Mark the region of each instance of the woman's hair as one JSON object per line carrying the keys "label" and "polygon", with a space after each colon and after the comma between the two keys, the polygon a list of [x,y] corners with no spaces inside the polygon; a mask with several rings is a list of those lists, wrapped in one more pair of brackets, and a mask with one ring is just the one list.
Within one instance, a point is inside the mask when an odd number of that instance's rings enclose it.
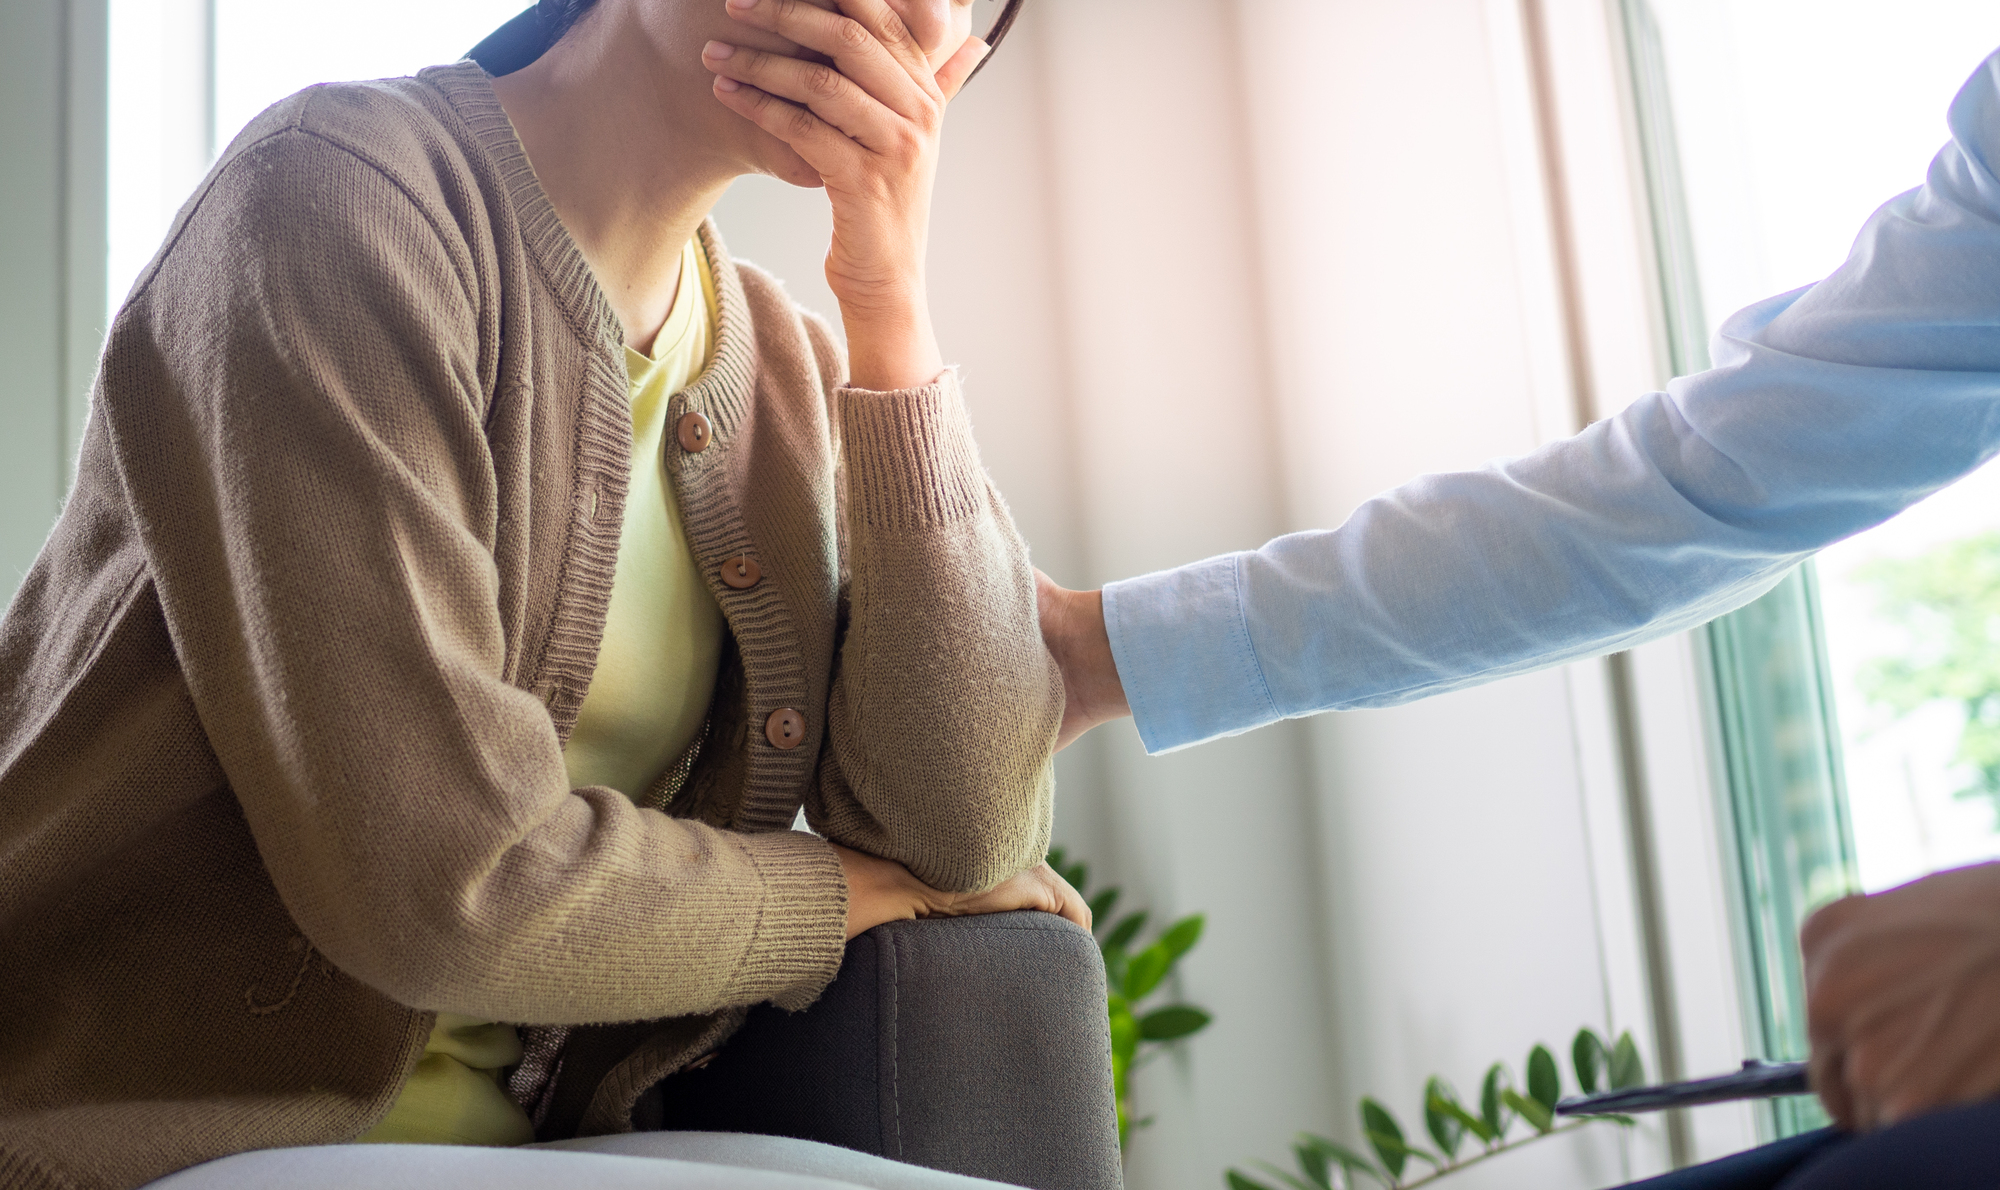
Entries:
{"label": "woman's hair", "polygon": [[[598,0],[536,0],[536,12],[548,45],[554,45]],[[973,72],[974,77],[991,59],[991,50],[997,50],[1018,16],[1023,0],[1003,0],[1002,11],[987,35],[989,54]]]}

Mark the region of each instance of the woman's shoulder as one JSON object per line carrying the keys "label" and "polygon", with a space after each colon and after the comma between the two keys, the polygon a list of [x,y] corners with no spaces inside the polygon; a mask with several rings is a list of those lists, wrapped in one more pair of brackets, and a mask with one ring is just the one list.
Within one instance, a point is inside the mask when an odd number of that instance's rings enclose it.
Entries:
{"label": "woman's shoulder", "polygon": [[378,175],[386,188],[401,192],[413,204],[438,210],[466,205],[451,201],[455,192],[479,185],[481,140],[448,88],[465,86],[468,69],[484,81],[475,64],[462,63],[410,77],[316,84],[277,102],[247,124],[221,155],[212,177],[270,198],[310,202],[316,189],[327,180],[328,159],[345,159],[362,172]]}

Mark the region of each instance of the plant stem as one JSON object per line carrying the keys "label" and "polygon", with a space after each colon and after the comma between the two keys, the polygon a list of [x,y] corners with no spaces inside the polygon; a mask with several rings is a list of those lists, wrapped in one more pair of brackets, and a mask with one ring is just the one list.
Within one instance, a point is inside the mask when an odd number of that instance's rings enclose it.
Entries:
{"label": "plant stem", "polygon": [[1447,1175],[1456,1173],[1491,1158],[1564,1133],[1574,1131],[1602,1121],[1591,1119],[1585,1119],[1556,1127],[1545,1133],[1539,1132],[1516,1141],[1502,1143],[1466,1160],[1437,1168],[1431,1173],[1415,1181],[1397,1184],[1397,1190],[1415,1190]]}

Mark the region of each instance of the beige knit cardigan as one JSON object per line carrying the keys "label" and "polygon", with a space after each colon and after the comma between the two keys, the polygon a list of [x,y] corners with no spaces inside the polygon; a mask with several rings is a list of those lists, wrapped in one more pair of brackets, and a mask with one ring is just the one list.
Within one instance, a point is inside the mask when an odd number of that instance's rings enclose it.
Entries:
{"label": "beige knit cardigan", "polygon": [[[720,285],[717,359],[668,415],[703,414],[713,436],[699,452],[668,442],[666,458],[695,554],[731,630],[704,746],[640,807],[607,788],[569,789],[561,755],[595,664],[616,559],[631,446],[621,330],[477,66],[465,62],[408,79],[315,88],[272,108],[235,142],[185,210],[113,325],[70,500],[0,626],[0,1187],[122,1189],[235,1150],[348,1141],[380,1119],[399,1091],[439,1010],[528,1025],[528,1056],[509,1084],[548,1134],[627,1129],[638,1091],[723,1039],[748,1005],[811,1003],[842,958],[846,888],[828,843],[788,828],[802,803],[814,828],[952,890],[986,887],[1040,860],[1048,839],[1060,681],[1039,640],[1027,553],[980,465],[954,379],[888,394],[844,388],[840,348],[766,276],[731,261],[711,227],[702,233]],[[766,718],[790,708],[805,720],[802,745],[773,743]],[[722,563],[748,555],[762,578],[744,590],[720,582]]]}

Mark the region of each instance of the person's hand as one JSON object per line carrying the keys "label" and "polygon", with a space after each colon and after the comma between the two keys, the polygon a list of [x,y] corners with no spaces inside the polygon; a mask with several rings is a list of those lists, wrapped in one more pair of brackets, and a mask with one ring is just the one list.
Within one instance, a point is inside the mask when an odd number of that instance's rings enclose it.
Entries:
{"label": "person's hand", "polygon": [[849,893],[846,935],[849,939],[886,922],[924,917],[966,916],[1020,910],[1032,910],[1057,914],[1088,930],[1093,926],[1088,905],[1078,893],[1046,863],[1018,874],[992,889],[978,893],[948,893],[927,886],[898,863],[833,844],[847,878]]}
{"label": "person's hand", "polygon": [[1075,591],[1062,588],[1036,569],[1039,622],[1044,642],[1057,664],[1063,680],[1065,697],[1064,715],[1055,747],[1059,751],[1096,725],[1131,714],[1105,626],[1101,591]]}
{"label": "person's hand", "polygon": [[1813,1085],[1831,1116],[1843,1127],[1859,1131],[1883,1127],[1941,1107],[2000,1096],[2000,863],[1948,871],[1876,895],[1848,897],[1816,912],[1802,928]]}
{"label": "person's hand", "polygon": [[719,101],[791,147],[822,178],[832,206],[834,230],[825,271],[847,327],[852,383],[882,391],[920,386],[934,381],[943,367],[929,315],[924,271],[931,198],[946,105],[986,52],[985,42],[970,36],[970,0],[951,0],[943,30],[924,20],[918,34],[889,0],[840,0],[840,12],[806,0],[727,0],[727,12],[746,26],[777,35],[833,64],[711,40],[702,53]]}

